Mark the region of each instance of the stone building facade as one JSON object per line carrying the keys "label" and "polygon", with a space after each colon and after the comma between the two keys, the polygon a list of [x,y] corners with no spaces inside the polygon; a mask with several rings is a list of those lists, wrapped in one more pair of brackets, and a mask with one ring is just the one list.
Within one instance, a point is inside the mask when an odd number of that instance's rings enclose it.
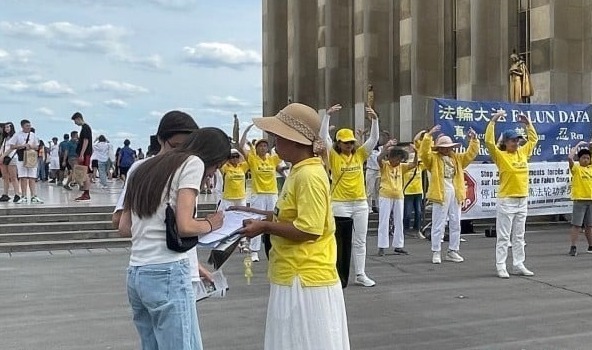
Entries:
{"label": "stone building facade", "polygon": [[334,103],[340,103],[345,107],[333,124],[361,128],[368,125],[362,109],[367,102],[369,84],[374,92],[374,105],[381,117],[381,128],[403,141],[409,141],[415,132],[432,124],[432,99],[439,97],[469,100],[508,101],[510,54],[515,52],[524,57],[530,70],[535,91],[531,103],[592,103],[592,0],[263,0],[263,115],[273,115],[290,101],[309,104],[322,112]]}

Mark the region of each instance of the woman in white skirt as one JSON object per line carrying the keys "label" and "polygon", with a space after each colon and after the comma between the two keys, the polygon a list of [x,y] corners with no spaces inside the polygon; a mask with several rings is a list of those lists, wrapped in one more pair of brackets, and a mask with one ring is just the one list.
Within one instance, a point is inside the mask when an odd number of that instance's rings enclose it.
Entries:
{"label": "woman in white skirt", "polygon": [[254,237],[264,232],[271,234],[272,246],[270,253],[269,275],[271,286],[266,325],[264,350],[346,350],[350,349],[346,313],[342,290],[336,267],[336,257],[335,224],[331,207],[329,182],[322,160],[318,155],[325,151],[322,142],[319,138],[320,118],[315,110],[305,105],[294,103],[287,106],[274,117],[253,119],[257,127],[277,137],[276,149],[279,155],[293,166],[285,183],[274,213],[248,208],[242,209],[268,214],[268,220],[263,221],[249,220],[245,222],[244,234],[248,237]]}

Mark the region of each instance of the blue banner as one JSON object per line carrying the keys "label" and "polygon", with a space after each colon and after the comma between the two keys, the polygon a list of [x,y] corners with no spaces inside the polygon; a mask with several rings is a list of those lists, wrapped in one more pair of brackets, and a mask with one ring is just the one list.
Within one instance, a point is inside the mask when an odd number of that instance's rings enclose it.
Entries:
{"label": "blue banner", "polygon": [[531,121],[539,136],[539,141],[530,160],[534,162],[551,161],[566,161],[571,147],[582,141],[590,141],[592,134],[592,125],[589,118],[592,113],[592,104],[559,104],[551,105],[529,104],[516,104],[500,102],[485,102],[463,101],[444,99],[434,99],[434,123],[442,126],[441,132],[451,137],[456,142],[461,143],[461,149],[466,149],[468,142],[466,135],[470,127],[475,130],[481,141],[481,148],[476,161],[490,161],[484,142],[485,129],[493,113],[500,110],[505,113],[505,117],[498,119],[495,132],[497,140],[503,131],[511,128],[516,130],[519,134],[526,136],[523,125],[517,122],[519,113],[525,114]]}

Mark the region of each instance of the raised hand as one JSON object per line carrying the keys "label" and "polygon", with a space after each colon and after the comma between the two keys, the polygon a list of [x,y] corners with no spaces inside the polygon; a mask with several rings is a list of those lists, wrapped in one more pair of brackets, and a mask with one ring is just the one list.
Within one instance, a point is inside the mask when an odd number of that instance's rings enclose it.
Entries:
{"label": "raised hand", "polygon": [[504,116],[504,112],[500,111],[497,112],[493,114],[492,115],[491,121],[494,122],[495,122],[500,118]]}
{"label": "raised hand", "polygon": [[470,140],[478,138],[477,137],[477,135],[473,128],[469,128],[468,133],[467,131],[467,135]]}
{"label": "raised hand", "polygon": [[519,114],[518,117],[518,122],[525,124],[529,124],[530,122],[530,121],[527,116],[523,114]]}
{"label": "raised hand", "polygon": [[365,107],[366,112],[367,112],[370,119],[375,120],[373,119],[378,119],[378,116],[374,109],[373,109],[370,107]]}
{"label": "raised hand", "polygon": [[325,112],[329,115],[331,115],[341,110],[342,108],[343,107],[339,104],[336,104],[332,106]]}
{"label": "raised hand", "polygon": [[433,135],[440,132],[441,128],[441,125],[436,125],[432,127],[428,132],[428,134]]}

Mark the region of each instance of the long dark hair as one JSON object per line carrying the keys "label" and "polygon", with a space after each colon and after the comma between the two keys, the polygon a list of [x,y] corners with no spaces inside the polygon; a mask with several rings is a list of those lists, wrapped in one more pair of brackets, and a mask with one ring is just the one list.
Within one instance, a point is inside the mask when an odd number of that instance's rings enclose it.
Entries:
{"label": "long dark hair", "polygon": [[[2,129],[2,134],[3,138],[11,138],[15,133],[15,128],[13,123],[12,122],[8,122],[6,123],[5,123],[3,128]],[[10,133],[6,133],[4,129],[4,128],[6,125],[10,125],[11,126],[11,130]]]}
{"label": "long dark hair", "polygon": [[206,169],[213,166],[219,166],[229,158],[231,146],[227,135],[221,129],[209,127],[196,130],[191,133],[183,145],[163,154],[151,158],[140,165],[130,176],[124,202],[125,209],[133,211],[139,218],[151,217],[157,210],[163,200],[162,193],[168,186],[169,180],[190,156],[198,156],[203,162]]}

